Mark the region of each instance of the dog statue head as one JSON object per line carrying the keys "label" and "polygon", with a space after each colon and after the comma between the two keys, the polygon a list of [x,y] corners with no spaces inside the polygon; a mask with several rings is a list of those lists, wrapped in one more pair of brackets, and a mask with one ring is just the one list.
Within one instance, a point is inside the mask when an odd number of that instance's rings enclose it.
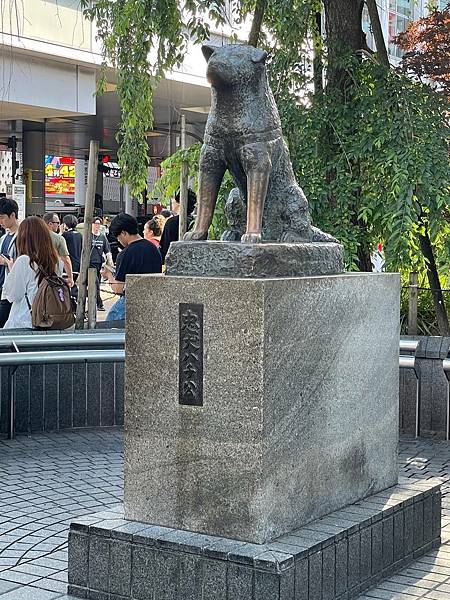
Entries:
{"label": "dog statue head", "polygon": [[208,64],[207,69],[207,78],[209,83],[214,87],[220,88],[227,87],[251,85],[260,80],[265,71],[265,62],[268,54],[263,50],[247,45],[236,44],[222,46],[202,45],[202,52]]}

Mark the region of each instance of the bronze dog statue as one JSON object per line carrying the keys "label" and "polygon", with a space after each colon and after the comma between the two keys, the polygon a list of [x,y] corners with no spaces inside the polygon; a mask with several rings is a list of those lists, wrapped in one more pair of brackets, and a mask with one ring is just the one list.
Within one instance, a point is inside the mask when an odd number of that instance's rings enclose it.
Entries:
{"label": "bronze dog statue", "polygon": [[246,227],[241,242],[254,243],[265,241],[298,242],[311,241],[335,241],[332,237],[311,226],[307,199],[297,183],[293,172],[288,149],[283,139],[278,111],[266,77],[265,61],[268,55],[265,51],[247,45],[228,45],[221,47],[203,45],[202,51],[208,63],[207,76],[212,88],[212,100],[200,157],[197,214],[194,229],[185,235],[185,239],[196,240],[207,239],[220,186],[226,169],[230,171],[239,189],[241,197],[247,206]]}

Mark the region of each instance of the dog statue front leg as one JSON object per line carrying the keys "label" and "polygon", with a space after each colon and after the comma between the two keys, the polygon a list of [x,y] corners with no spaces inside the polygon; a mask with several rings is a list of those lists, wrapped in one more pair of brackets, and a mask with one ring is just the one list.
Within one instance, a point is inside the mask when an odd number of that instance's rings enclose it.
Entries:
{"label": "dog statue front leg", "polygon": [[206,240],[208,236],[208,231],[212,221],[219,190],[226,169],[226,165],[219,150],[211,146],[203,145],[200,157],[199,168],[199,185],[197,201],[197,213],[194,228],[186,233],[183,239],[192,241],[199,240]]}
{"label": "dog statue front leg", "polygon": [[258,167],[247,172],[247,225],[246,232],[241,238],[241,243],[259,243],[262,239],[262,224],[264,204],[267,192],[270,174],[270,160],[268,166],[263,163],[262,168]]}

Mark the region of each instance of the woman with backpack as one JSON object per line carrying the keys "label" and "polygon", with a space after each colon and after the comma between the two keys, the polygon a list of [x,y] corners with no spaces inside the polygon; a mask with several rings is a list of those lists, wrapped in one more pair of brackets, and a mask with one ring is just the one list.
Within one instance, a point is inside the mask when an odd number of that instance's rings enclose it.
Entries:
{"label": "woman with backpack", "polygon": [[32,328],[31,308],[34,300],[42,283],[55,277],[58,261],[58,257],[52,243],[48,228],[41,217],[32,216],[24,219],[19,226],[16,243],[17,251],[17,259],[9,264],[10,272],[4,284],[2,292],[2,299],[6,299],[12,303],[10,314],[4,328]]}

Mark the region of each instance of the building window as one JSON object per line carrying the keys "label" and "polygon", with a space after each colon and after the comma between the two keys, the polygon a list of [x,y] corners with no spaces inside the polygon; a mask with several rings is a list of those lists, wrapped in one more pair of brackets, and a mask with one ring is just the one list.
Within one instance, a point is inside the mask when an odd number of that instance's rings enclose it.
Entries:
{"label": "building window", "polygon": [[402,52],[392,41],[397,35],[405,30],[409,22],[413,21],[413,0],[389,0],[388,30],[389,44],[389,53],[393,56],[400,58],[402,56]]}

